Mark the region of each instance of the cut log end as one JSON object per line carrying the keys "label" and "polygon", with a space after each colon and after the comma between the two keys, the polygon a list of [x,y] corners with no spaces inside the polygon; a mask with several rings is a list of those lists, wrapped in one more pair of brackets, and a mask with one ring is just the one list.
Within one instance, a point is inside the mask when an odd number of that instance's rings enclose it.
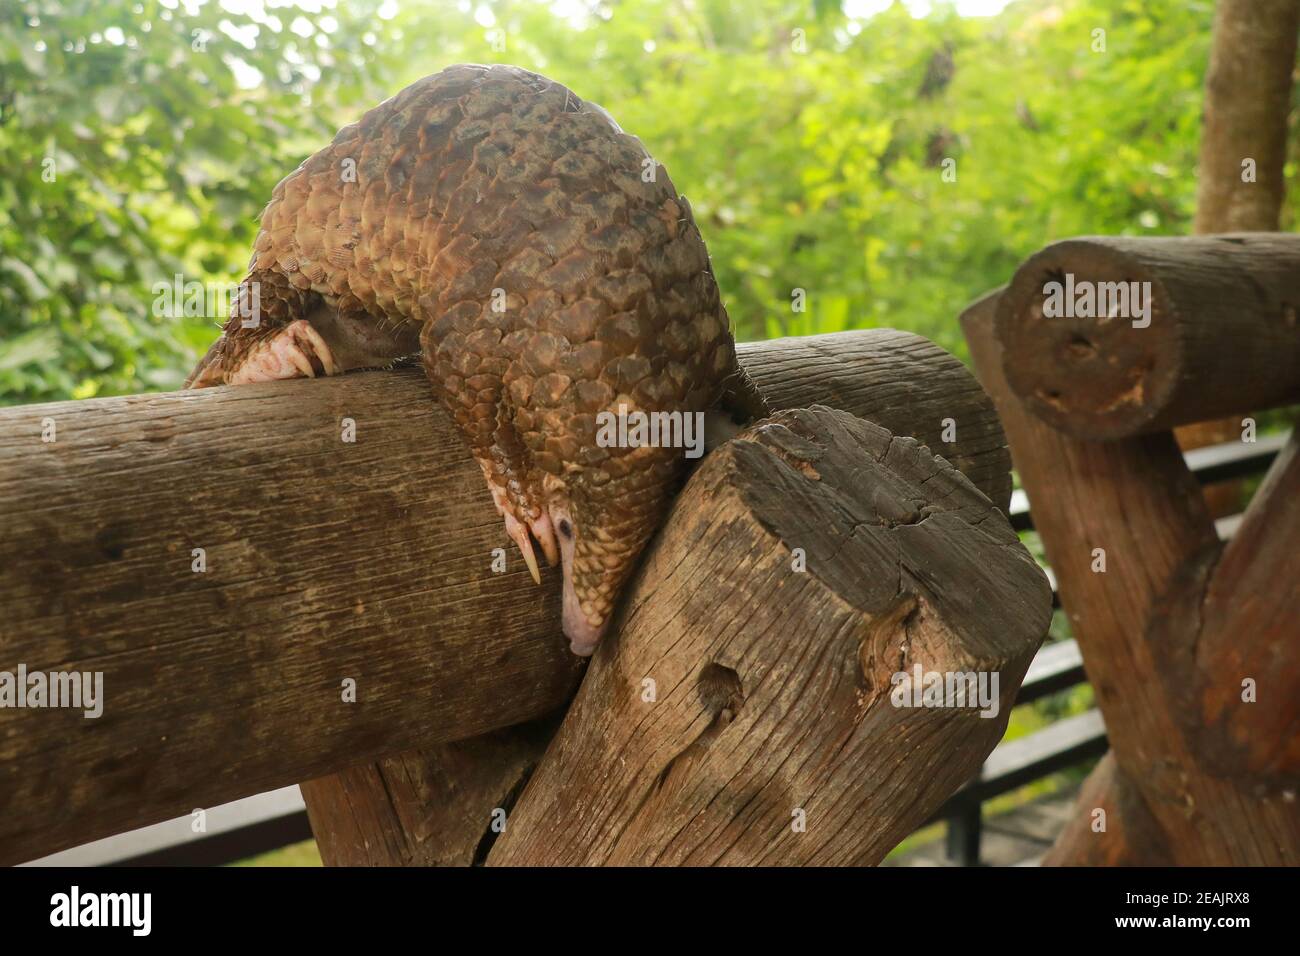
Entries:
{"label": "cut log end", "polygon": [[1113,438],[1147,426],[1168,402],[1181,362],[1181,337],[1171,301],[1158,281],[1135,259],[1107,245],[1085,238],[1052,244],[1030,258],[1020,267],[999,303],[996,328],[1003,345],[1007,380],[1033,413],[1059,429],[1083,431],[1096,438]]}
{"label": "cut log end", "polygon": [[[691,479],[632,586],[617,638],[599,650],[582,689],[489,858],[489,864],[874,864],[975,772],[1001,735],[1014,694],[1050,620],[1050,588],[999,512],[956,470],[915,442],[843,413],[819,408],[779,413],[716,451]],[[922,706],[894,695],[917,666],[925,673],[982,675],[991,701],[983,718],[973,694],[966,706]]]}
{"label": "cut log end", "polygon": [[1090,237],[1054,243],[1028,259],[1017,272],[998,304],[996,327],[1008,384],[1030,411],[1059,430],[1086,440],[1106,440],[1156,432],[1197,421],[1254,412],[1300,400],[1300,237],[1269,232],[1192,237]]}

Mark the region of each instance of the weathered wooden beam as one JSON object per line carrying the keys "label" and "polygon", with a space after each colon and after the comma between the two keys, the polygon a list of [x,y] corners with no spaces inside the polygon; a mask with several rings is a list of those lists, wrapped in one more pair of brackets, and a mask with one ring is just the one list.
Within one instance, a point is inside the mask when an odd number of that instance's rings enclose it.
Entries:
{"label": "weathered wooden beam", "polygon": [[325,866],[469,866],[482,864],[499,828],[558,725],[556,717],[491,732],[465,741],[439,744],[350,768],[300,785],[315,839]]}
{"label": "weathered wooden beam", "polygon": [[[600,647],[574,703],[487,858],[490,865],[636,865],[875,864],[975,772],[1001,737],[1016,691],[1051,619],[1051,588],[1000,512],[957,471],[919,444],[849,415],[820,407],[779,413],[720,448],[694,473],[633,583],[616,639]],[[973,700],[932,707],[900,706],[895,697],[899,673],[910,676],[919,673],[979,675],[993,705],[983,712]]]}
{"label": "weathered wooden beam", "polygon": [[[1008,511],[1011,493],[1011,461],[1004,434],[993,405],[964,364],[929,340],[912,333],[887,328],[738,344],[738,356],[770,411],[825,405],[873,422],[898,435],[913,437],[957,467],[1001,510]],[[750,418],[764,417],[757,410]]]}
{"label": "weathered wooden beam", "polygon": [[[567,700],[581,671],[559,632],[558,574],[551,570],[538,590],[511,549],[506,574],[493,574],[493,548],[509,548],[477,468],[430,395],[421,371],[408,371],[15,408],[0,411],[0,498],[6,505],[0,536],[0,670],[103,672],[104,716],[93,721],[72,710],[0,710],[0,862],[16,862],[125,829],[312,777],[420,743],[467,737],[544,714]],[[41,441],[46,419],[56,441]],[[343,440],[353,422],[356,442]]]}
{"label": "weathered wooden beam", "polygon": [[[422,373],[411,369],[305,381],[0,409],[0,672],[98,671],[104,675],[105,715],[96,721],[71,710],[0,708],[0,862],[16,862],[242,796],[327,775],[368,760],[463,739],[548,714],[569,699],[582,669],[559,633],[558,572],[546,570],[541,590],[534,587],[503,532],[478,471],[428,392]],[[970,467],[1006,454],[1001,446],[965,453],[980,431],[964,428],[961,407],[986,422],[991,412],[968,398],[953,400],[959,419],[951,453]],[[507,573],[492,572],[495,548],[505,549]],[[991,491],[1003,479],[981,466]],[[345,701],[345,681],[355,681],[355,703]],[[845,333],[847,343],[881,333]]]}
{"label": "weathered wooden beam", "polygon": [[1293,818],[1300,820],[1300,707],[1300,538],[1300,433],[1294,432],[1253,497],[1238,529],[1207,576],[1201,593],[1193,598],[1196,618],[1192,621],[1199,678],[1187,715],[1205,729],[1200,752],[1213,756],[1217,771],[1270,784],[1274,799],[1289,788]]}
{"label": "weathered wooden beam", "polygon": [[[1004,354],[994,329],[997,291],[973,304],[961,318],[982,385],[997,405],[1040,535],[1105,720],[1114,760],[1096,770],[1075,808],[1076,818],[1049,859],[1054,863],[1121,862],[1190,865],[1294,864],[1300,861],[1300,814],[1295,813],[1296,759],[1293,731],[1299,720],[1294,640],[1297,605],[1294,496],[1300,488],[1300,469],[1293,459],[1280,459],[1242,522],[1250,535],[1224,552],[1195,482],[1169,432],[1104,442],[1080,440],[1044,424],[1014,393],[1002,371],[1032,356]],[[1243,700],[1245,677],[1271,688],[1268,703]],[[1096,809],[1108,810],[1105,831],[1092,828]]]}
{"label": "weathered wooden beam", "polygon": [[1062,431],[1085,439],[1109,439],[1163,431],[1177,425],[1233,414],[1244,414],[1300,400],[1300,236],[1271,232],[1198,237],[1089,237],[1058,242],[1030,257],[1018,270],[999,302],[995,328],[1006,357],[1004,372],[1011,387],[1032,412]]}
{"label": "weathered wooden beam", "polygon": [[[1009,451],[992,404],[963,364],[927,339],[908,332],[881,329],[739,344],[738,353],[753,389],[738,390],[729,400],[734,409],[755,420],[777,410],[825,404],[877,423],[896,434],[915,437],[949,459],[1004,512],[1008,510],[1011,488]],[[550,738],[513,727],[473,741],[413,751],[313,781],[302,788],[323,857],[330,865],[416,865],[431,861],[467,864],[482,862],[476,851],[501,812],[510,810],[522,784],[540,760]],[[446,781],[456,777],[454,800],[441,787],[402,787],[401,779]],[[448,845],[460,849],[454,857],[444,852]]]}

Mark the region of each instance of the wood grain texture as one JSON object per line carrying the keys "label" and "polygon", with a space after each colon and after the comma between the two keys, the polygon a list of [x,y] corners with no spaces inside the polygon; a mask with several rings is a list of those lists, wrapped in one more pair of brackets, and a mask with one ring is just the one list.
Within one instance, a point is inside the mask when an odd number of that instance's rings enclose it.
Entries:
{"label": "wood grain texture", "polygon": [[876,423],[894,433],[916,438],[963,472],[999,509],[1008,510],[1011,492],[1011,461],[1004,434],[992,404],[968,369],[959,360],[920,335],[892,329],[874,329],[737,344],[740,362],[771,411],[825,405]]}
{"label": "wood grain texture", "polygon": [[[0,545],[0,656],[4,669],[103,671],[106,701],[103,718],[91,721],[69,710],[0,710],[0,860],[14,863],[108,834],[289,784],[408,747],[467,737],[545,714],[567,700],[581,671],[559,631],[559,572],[551,569],[538,590],[505,537],[480,473],[415,369],[326,379],[15,408],[0,411],[0,497],[7,505]],[[506,548],[508,572],[492,573],[493,548]],[[356,421],[356,443],[342,442],[341,418]],[[206,549],[206,573],[191,571],[193,548]],[[56,422],[57,442],[41,443],[41,421]],[[343,680],[356,681],[356,703],[343,702]]]}
{"label": "wood grain texture", "polygon": [[[1174,426],[1232,414],[1244,414],[1300,400],[1300,236],[1271,232],[1199,237],[1086,237],[1052,244],[1024,261],[1000,299],[995,327],[1006,358],[1004,373],[1013,391],[1044,421],[1079,438],[1108,439],[1161,432]],[[1148,327],[1133,327],[1133,318],[1044,317],[1045,285],[1071,275],[1074,283],[1149,283],[1151,310]]]}
{"label": "wood grain texture", "polygon": [[[914,441],[841,412],[818,407],[779,413],[720,448],[694,473],[633,583],[617,638],[599,648],[579,694],[488,857],[489,865],[636,865],[875,864],[975,772],[1002,734],[1014,694],[1050,620],[1050,587],[1003,517],[961,474]],[[997,716],[982,718],[974,707],[902,708],[891,702],[892,675],[919,665],[926,671],[1000,673]],[[807,571],[797,570],[797,548],[806,555]]]}
{"label": "wood grain texture", "polygon": [[496,835],[493,826],[510,810],[555,730],[559,719],[543,719],[457,742],[441,744],[354,767],[300,785],[317,845],[325,866],[467,866],[481,864]]}
{"label": "wood grain texture", "polygon": [[[1195,614],[1196,702],[1184,712],[1205,729],[1200,742],[1202,752],[1212,755],[1216,767],[1258,787],[1259,794],[1283,799],[1289,789],[1295,816],[1300,819],[1300,490],[1300,435],[1294,432],[1254,496],[1241,523],[1200,590],[1191,599]],[[1259,686],[1255,703],[1243,703],[1243,681],[1249,679]]]}
{"label": "wood grain texture", "polygon": [[[418,748],[464,739],[545,715],[569,700],[582,670],[559,631],[559,572],[549,569],[537,590],[503,532],[480,473],[414,368],[330,378],[0,409],[0,671],[102,671],[107,699],[103,718],[88,720],[75,711],[0,708],[0,862],[18,862],[127,829]],[[192,572],[193,548],[205,548],[207,572]],[[342,702],[344,678],[357,682],[357,703]],[[491,571],[495,548],[505,549],[507,573]],[[356,422],[356,442],[341,441],[343,418]],[[57,441],[42,442],[44,420],[53,420]]]}
{"label": "wood grain texture", "polygon": [[[1015,361],[1002,353],[994,327],[998,291],[970,306],[961,319],[982,383],[997,404],[1024,488],[1107,727],[1115,767],[1098,769],[1076,808],[1077,818],[1049,859],[1056,863],[1125,862],[1190,865],[1295,864],[1300,862],[1300,814],[1297,808],[1295,730],[1300,724],[1300,701],[1295,692],[1296,579],[1300,572],[1294,552],[1297,468],[1294,459],[1281,458],[1242,523],[1249,536],[1223,550],[1195,481],[1169,432],[1107,442],[1082,441],[1047,426],[1017,398],[1001,372]],[[1242,679],[1250,676],[1277,695],[1250,705],[1242,700]],[[1104,834],[1083,829],[1097,806],[1108,807],[1114,824]],[[1105,550],[1106,572],[1092,570],[1097,547]]]}

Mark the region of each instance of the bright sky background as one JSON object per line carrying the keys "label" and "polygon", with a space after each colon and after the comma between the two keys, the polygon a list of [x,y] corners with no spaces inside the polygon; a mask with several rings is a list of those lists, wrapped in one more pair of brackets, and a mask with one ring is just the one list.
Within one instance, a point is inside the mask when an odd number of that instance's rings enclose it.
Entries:
{"label": "bright sky background", "polygon": [[[285,14],[286,21],[295,9],[316,14],[334,7],[339,0],[216,0],[221,9],[233,14],[251,15],[254,20],[264,22],[268,15]],[[842,0],[843,11],[848,17],[861,21],[887,10],[896,2],[900,3],[915,17],[925,17],[933,8],[936,0]],[[959,15],[968,17],[993,16],[1001,12],[1012,0],[955,0],[954,6]],[[549,7],[555,16],[581,24],[590,14],[590,0],[554,0]],[[263,81],[258,71],[237,59],[230,59],[229,64],[234,72],[238,86],[253,89]],[[489,7],[474,0],[443,0],[467,11],[477,6],[475,20],[485,27],[493,26],[496,20]],[[251,50],[256,42],[257,30],[251,26],[241,31],[225,23],[222,29],[227,35]],[[399,10],[399,0],[384,0],[376,12],[381,19],[391,19]],[[205,0],[160,0],[163,6],[174,9],[178,7],[196,8]],[[289,29],[305,37],[310,35],[311,25],[299,18],[300,22],[289,22]],[[328,34],[337,29],[337,21],[327,16],[317,24]],[[317,68],[309,64],[303,69],[311,80]],[[856,24],[850,24],[849,33],[857,35]],[[123,42],[105,33],[111,43]],[[653,49],[652,40],[646,48]]]}
{"label": "bright sky background", "polygon": [[[960,15],[969,17],[998,15],[1012,0],[957,0],[955,7]],[[881,12],[891,6],[894,0],[846,0],[843,6],[846,15],[859,18],[864,18]],[[916,17],[922,17],[930,13],[933,3],[929,0],[898,0]]]}
{"label": "bright sky background", "polygon": [[[323,6],[330,6],[318,0],[296,0],[288,4],[272,0],[269,4],[261,0],[220,0],[220,7],[232,13],[263,12],[267,6],[276,7],[292,6],[311,12],[319,12]],[[963,16],[992,16],[1001,12],[1012,0],[956,0],[956,11]],[[843,8],[847,15],[858,18],[866,18],[887,9],[896,0],[845,0]],[[933,5],[932,0],[898,0],[916,17],[927,16]],[[582,8],[584,4],[570,0],[558,0],[553,5],[558,15],[565,16],[569,10],[575,7]],[[164,5],[175,6],[175,2]]]}

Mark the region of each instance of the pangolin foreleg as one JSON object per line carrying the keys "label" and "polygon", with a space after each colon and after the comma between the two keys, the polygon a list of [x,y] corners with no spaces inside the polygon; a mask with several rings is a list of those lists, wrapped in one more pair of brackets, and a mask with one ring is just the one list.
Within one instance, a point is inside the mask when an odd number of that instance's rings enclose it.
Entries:
{"label": "pangolin foreleg", "polygon": [[[471,453],[480,466],[495,505],[535,582],[540,584],[540,572],[532,541],[537,540],[549,565],[554,566],[560,561],[560,550],[545,501],[537,495],[545,480],[538,472],[515,424],[512,405],[504,398],[503,363],[485,358],[472,348],[448,348],[445,340],[440,348],[434,329],[440,324],[436,320],[423,323],[421,338],[423,364],[434,390],[460,430]],[[458,382],[464,387],[447,387]]]}
{"label": "pangolin foreleg", "polygon": [[298,289],[285,274],[272,270],[255,270],[242,282],[221,335],[188,378],[185,387],[197,388],[223,384],[243,384],[333,374],[352,369],[383,366],[419,350],[418,329],[408,324],[389,327],[357,305],[341,303],[311,289]]}

